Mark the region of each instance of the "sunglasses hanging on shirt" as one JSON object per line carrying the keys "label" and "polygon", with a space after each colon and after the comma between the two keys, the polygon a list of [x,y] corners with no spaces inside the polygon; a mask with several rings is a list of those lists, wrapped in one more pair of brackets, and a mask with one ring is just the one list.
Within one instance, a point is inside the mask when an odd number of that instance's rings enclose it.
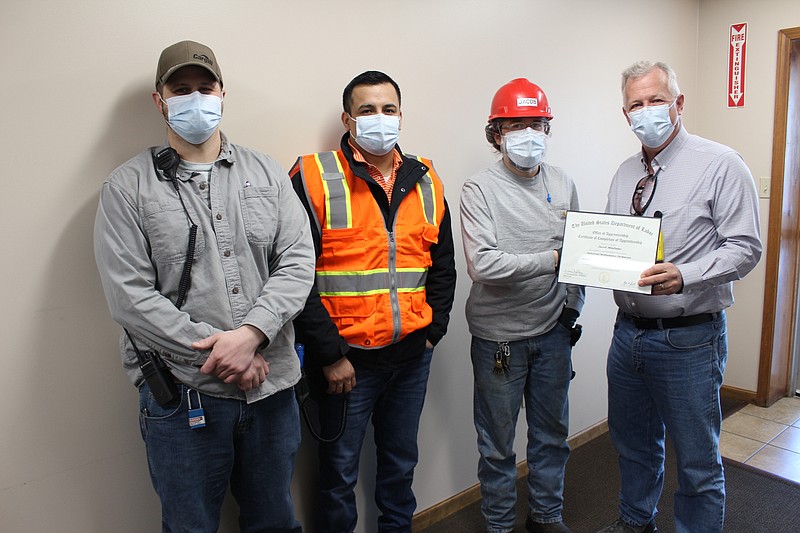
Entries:
{"label": "sunglasses hanging on shirt", "polygon": [[[637,184],[632,197],[630,213],[636,216],[643,216],[653,199],[656,189],[658,176],[661,170],[660,166],[654,174],[649,174],[641,178]],[[642,203],[645,197],[644,204]]]}

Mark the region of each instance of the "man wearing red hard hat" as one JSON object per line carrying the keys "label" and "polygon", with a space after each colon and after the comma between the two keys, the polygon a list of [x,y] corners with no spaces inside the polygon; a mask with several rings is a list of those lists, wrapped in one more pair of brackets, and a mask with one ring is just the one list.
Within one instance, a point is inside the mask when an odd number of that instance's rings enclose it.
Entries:
{"label": "man wearing red hard hat", "polygon": [[482,509],[488,532],[513,532],[516,520],[516,468],[513,448],[516,422],[523,399],[526,405],[529,506],[525,527],[531,533],[566,533],[570,531],[562,519],[564,470],[568,457],[568,390],[572,373],[571,350],[581,331],[575,323],[584,303],[584,288],[556,282],[566,211],[579,209],[575,184],[560,169],[543,162],[553,116],[545,94],[540,87],[521,77],[501,86],[494,97],[485,131],[487,140],[502,156],[501,160],[467,180],[461,192],[462,237],[468,270],[473,282],[465,310],[472,338],[471,350],[474,378],[474,417],[480,455],[478,474],[481,483]]}

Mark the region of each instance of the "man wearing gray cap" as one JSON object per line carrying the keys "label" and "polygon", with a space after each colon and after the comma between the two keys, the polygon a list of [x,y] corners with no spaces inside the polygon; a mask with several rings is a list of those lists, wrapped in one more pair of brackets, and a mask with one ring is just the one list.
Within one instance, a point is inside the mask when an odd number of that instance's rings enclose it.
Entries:
{"label": "man wearing gray cap", "polygon": [[141,429],[153,484],[161,500],[163,531],[218,531],[221,507],[228,485],[240,508],[240,531],[300,532],[290,493],[294,459],[300,440],[299,416],[292,388],[301,377],[291,320],[302,309],[313,280],[315,257],[306,215],[283,168],[269,156],[230,143],[219,130],[224,92],[221,71],[212,50],[201,44],[186,40],[164,49],[159,60],[153,102],[167,124],[167,139],[161,146],[150,148],[114,170],[102,187],[94,232],[96,261],[111,314],[124,329],[121,342],[122,364],[139,392]]}

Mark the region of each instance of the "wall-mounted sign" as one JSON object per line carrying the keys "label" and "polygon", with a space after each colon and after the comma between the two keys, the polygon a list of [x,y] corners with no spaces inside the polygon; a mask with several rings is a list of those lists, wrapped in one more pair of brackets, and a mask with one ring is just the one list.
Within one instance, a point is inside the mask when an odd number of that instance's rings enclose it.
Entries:
{"label": "wall-mounted sign", "polygon": [[745,103],[745,77],[746,55],[747,23],[734,24],[730,26],[729,41],[728,78],[728,108],[744,107]]}

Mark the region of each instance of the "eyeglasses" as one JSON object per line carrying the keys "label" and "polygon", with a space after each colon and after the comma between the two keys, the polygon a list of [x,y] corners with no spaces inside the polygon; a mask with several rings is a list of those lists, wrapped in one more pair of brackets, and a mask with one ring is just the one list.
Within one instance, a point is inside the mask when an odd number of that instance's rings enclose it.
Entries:
{"label": "eyeglasses", "polygon": [[[649,174],[641,178],[638,182],[634,191],[632,198],[630,211],[632,215],[642,216],[649,206],[653,199],[657,185],[658,174],[662,171],[660,166],[653,175]],[[645,196],[647,199],[643,206],[642,201]]]}
{"label": "eyeglasses", "polygon": [[509,121],[505,121],[500,123],[500,132],[503,134],[516,131],[521,131],[530,128],[536,131],[543,132],[547,134],[550,130],[550,126],[549,121],[545,120],[511,120]]}

